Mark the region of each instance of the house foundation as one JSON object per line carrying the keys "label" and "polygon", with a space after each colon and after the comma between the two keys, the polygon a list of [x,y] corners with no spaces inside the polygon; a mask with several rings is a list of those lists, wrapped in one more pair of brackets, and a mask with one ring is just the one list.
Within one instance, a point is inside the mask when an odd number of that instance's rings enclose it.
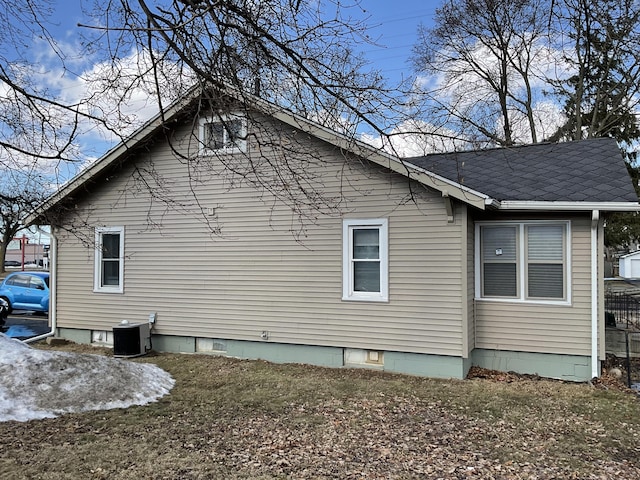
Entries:
{"label": "house foundation", "polygon": [[[591,358],[587,356],[562,355],[475,349],[470,358],[402,352],[305,345],[175,336],[167,335],[152,335],[152,348],[158,352],[211,354],[246,359],[259,359],[276,363],[297,363],[336,368],[366,368],[395,373],[437,378],[465,379],[471,366],[507,372],[513,372],[580,382],[589,380],[591,372]],[[111,346],[107,332],[61,328],[57,330],[59,336],[78,343]],[[105,338],[104,342],[95,342],[95,338]]]}

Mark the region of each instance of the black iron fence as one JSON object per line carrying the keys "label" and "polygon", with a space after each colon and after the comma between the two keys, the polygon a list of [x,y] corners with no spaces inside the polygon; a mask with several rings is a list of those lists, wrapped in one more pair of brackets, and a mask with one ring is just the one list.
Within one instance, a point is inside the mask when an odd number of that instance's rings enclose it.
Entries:
{"label": "black iron fence", "polygon": [[628,329],[636,329],[640,330],[640,299],[623,292],[607,292],[605,295],[605,315],[606,325],[612,327],[618,327]]}
{"label": "black iron fence", "polygon": [[607,329],[607,350],[611,347],[615,356],[620,367],[623,372],[623,378],[629,387],[640,390],[640,299],[635,296],[622,292],[606,292],[605,297],[605,318]]}

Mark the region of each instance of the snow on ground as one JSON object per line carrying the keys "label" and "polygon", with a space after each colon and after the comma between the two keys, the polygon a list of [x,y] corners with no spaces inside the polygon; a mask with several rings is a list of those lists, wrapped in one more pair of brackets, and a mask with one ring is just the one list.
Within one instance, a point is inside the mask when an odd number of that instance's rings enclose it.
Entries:
{"label": "snow on ground", "polygon": [[156,401],[168,393],[175,383],[169,374],[155,365],[96,355],[38,350],[0,333],[0,421],[16,420],[21,421],[57,416],[65,413],[118,408],[125,408],[132,405],[142,405]]}

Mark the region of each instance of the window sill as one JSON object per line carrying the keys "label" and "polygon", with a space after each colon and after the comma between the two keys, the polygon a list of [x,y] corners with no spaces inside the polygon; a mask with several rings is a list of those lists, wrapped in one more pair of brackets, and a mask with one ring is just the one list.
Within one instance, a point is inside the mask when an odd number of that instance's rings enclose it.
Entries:
{"label": "window sill", "polygon": [[245,154],[247,151],[246,147],[233,147],[229,148],[222,148],[213,150],[209,149],[202,149],[200,152],[200,156],[206,157],[209,156],[226,155],[241,154]]}
{"label": "window sill", "polygon": [[389,301],[388,297],[380,296],[351,296],[347,297],[343,296],[342,301],[352,302],[379,303],[388,303]]}
{"label": "window sill", "polygon": [[477,302],[496,303],[509,303],[523,305],[542,305],[570,307],[572,305],[571,301],[564,299],[558,300],[532,299],[510,298],[489,298],[477,297],[473,299]]}
{"label": "window sill", "polygon": [[123,288],[94,288],[92,293],[112,294],[123,294]]}

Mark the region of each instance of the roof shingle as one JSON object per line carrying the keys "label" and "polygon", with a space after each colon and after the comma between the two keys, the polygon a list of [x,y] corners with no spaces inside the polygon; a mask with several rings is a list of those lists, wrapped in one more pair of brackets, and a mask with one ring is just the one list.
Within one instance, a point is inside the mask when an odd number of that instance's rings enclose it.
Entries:
{"label": "roof shingle", "polygon": [[616,141],[610,138],[597,138],[578,141],[552,144],[540,144],[494,149],[437,154],[404,159],[409,163],[466,186],[500,201],[550,201],[585,202],[638,202],[637,197]]}

